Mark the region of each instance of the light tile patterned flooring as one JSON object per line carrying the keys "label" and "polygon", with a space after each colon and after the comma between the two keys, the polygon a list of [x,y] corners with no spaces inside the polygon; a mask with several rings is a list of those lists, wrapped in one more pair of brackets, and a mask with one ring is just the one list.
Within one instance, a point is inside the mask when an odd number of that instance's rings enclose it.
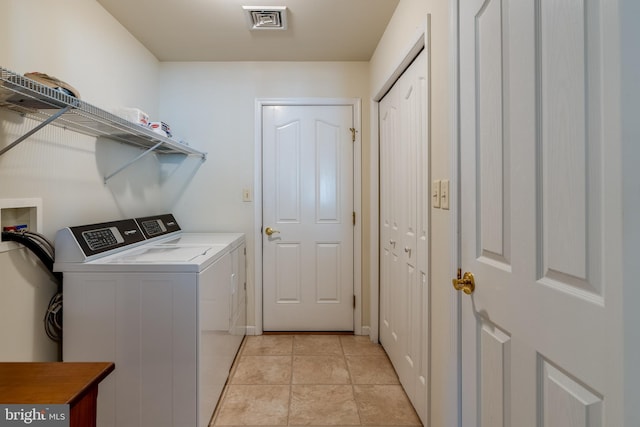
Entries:
{"label": "light tile patterned flooring", "polygon": [[352,426],[356,425],[379,426],[421,426],[420,421],[399,382],[394,369],[381,346],[371,343],[368,337],[348,335],[263,335],[246,337],[212,421],[212,426]]}

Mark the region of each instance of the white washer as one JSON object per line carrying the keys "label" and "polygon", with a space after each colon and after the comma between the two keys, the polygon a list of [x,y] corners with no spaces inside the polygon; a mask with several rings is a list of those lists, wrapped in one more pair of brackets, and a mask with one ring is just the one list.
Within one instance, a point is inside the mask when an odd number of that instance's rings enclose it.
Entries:
{"label": "white washer", "polygon": [[66,228],[56,235],[56,260],[53,270],[63,272],[63,361],[114,361],[117,369],[100,386],[98,401],[98,427],[116,427],[207,426],[228,376],[230,368],[246,330],[246,295],[245,238],[241,233],[182,233],[172,215],[159,216]]}

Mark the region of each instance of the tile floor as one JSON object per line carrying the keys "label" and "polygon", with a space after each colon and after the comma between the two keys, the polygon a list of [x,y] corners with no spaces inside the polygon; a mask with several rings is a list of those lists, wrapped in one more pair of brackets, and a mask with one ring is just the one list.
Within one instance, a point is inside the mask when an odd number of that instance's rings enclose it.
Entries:
{"label": "tile floor", "polygon": [[211,423],[212,426],[330,426],[421,426],[420,421],[401,386],[389,360],[381,346],[371,343],[368,337],[348,335],[264,335],[246,337]]}

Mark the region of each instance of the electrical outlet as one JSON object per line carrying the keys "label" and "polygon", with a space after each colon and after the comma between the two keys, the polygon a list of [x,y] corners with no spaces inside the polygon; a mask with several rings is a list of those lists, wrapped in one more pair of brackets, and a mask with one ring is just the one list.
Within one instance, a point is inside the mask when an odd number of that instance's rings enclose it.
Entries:
{"label": "electrical outlet", "polygon": [[432,189],[431,193],[432,201],[432,206],[435,208],[440,208],[441,204],[441,181],[439,180],[434,180],[432,184]]}
{"label": "electrical outlet", "polygon": [[440,200],[441,208],[447,210],[449,209],[450,205],[449,181],[448,179],[446,180],[441,180],[440,189]]}
{"label": "electrical outlet", "polygon": [[243,188],[242,193],[242,198],[243,202],[250,202],[252,201],[252,197],[251,190],[250,188]]}

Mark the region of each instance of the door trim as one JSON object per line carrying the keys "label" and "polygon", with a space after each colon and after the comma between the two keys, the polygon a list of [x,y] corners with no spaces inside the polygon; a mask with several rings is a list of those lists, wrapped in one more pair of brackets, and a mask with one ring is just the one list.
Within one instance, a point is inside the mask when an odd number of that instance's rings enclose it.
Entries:
{"label": "door trim", "polygon": [[350,106],[353,110],[354,127],[358,130],[354,143],[353,185],[354,209],[357,218],[354,230],[354,294],[356,298],[356,303],[354,311],[354,334],[362,335],[362,210],[361,205],[362,193],[362,147],[361,100],[357,98],[257,98],[255,102],[254,163],[254,268],[254,292],[255,324],[254,328],[248,327],[247,335],[261,335],[263,331],[263,315],[262,244],[262,143],[262,107],[275,105],[284,106]]}
{"label": "door trim", "polygon": [[[450,1],[450,10],[449,55],[452,84],[450,86],[450,113],[451,117],[450,142],[450,177],[451,181],[450,190],[450,208],[452,220],[450,233],[451,251],[450,277],[456,277],[458,268],[461,268],[461,214],[460,209],[461,203],[460,192],[460,151],[461,147],[460,132],[460,78],[459,59],[460,55],[459,42],[460,35],[459,26],[459,0]],[[456,362],[451,374],[454,385],[450,391],[448,402],[452,404],[448,409],[451,425],[462,427],[462,325],[461,292],[450,292],[450,303],[452,310],[452,318],[451,330],[452,336],[449,359]]]}

